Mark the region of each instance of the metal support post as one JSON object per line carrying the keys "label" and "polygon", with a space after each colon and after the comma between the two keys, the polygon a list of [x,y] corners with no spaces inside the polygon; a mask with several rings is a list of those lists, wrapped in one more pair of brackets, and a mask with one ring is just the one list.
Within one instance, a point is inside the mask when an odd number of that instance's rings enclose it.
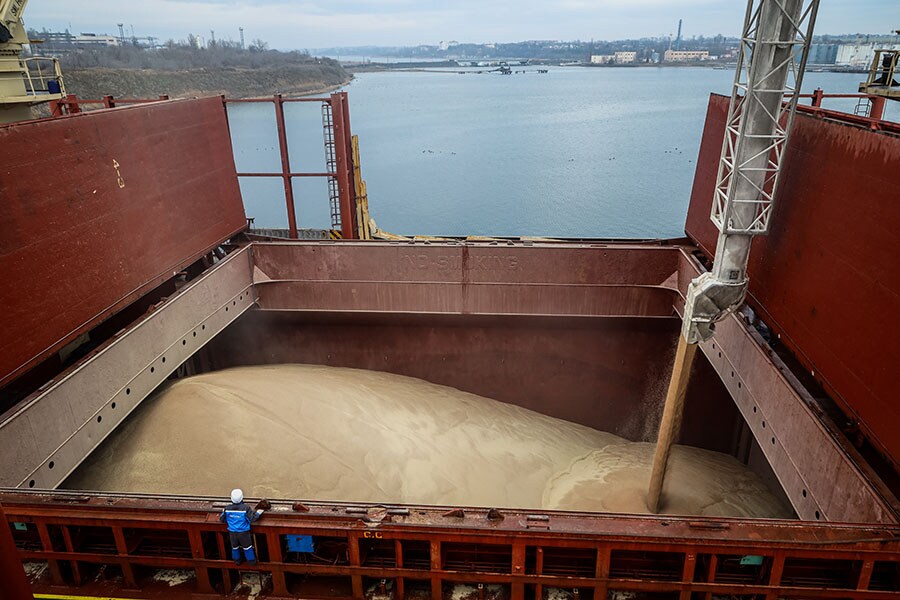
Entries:
{"label": "metal support post", "polygon": [[435,574],[442,571],[441,542],[437,540],[430,540],[430,566],[432,574],[431,579],[431,600],[443,600],[442,580],[440,575]]}
{"label": "metal support post", "polygon": [[33,600],[32,591],[17,550],[2,504],[0,504],[0,578],[4,590],[3,598],[10,600]]}
{"label": "metal support post", "polygon": [[[139,590],[133,567],[127,560],[123,560],[120,565],[122,572],[126,588],[133,590]],[[116,547],[117,555],[121,557],[128,557],[128,547],[125,538],[123,528],[119,527],[113,527],[112,530],[114,540]]]}
{"label": "metal support post", "polygon": [[[512,575],[520,576],[525,574],[526,552],[526,547],[524,543],[514,543],[512,547]],[[510,600],[524,600],[525,596],[525,587],[523,583],[517,582],[511,584],[511,588]]]}
{"label": "metal support post", "polygon": [[[284,562],[281,539],[277,532],[266,532],[267,547],[269,552],[269,560],[273,563],[279,564]],[[289,597],[287,586],[286,577],[284,571],[274,570],[272,573],[272,583],[274,595],[278,597]]]}
{"label": "metal support post", "polygon": [[68,94],[65,99],[66,110],[68,114],[73,114],[80,113],[81,111],[77,95],[73,94]]}
{"label": "metal support post", "polygon": [[818,88],[813,92],[811,102],[811,106],[816,107],[821,107],[824,96],[824,89]]}
{"label": "metal support post", "polygon": [[[359,536],[355,532],[348,535],[348,548],[349,562],[351,567],[361,567],[361,559],[359,543]],[[351,586],[353,598],[363,598],[364,594],[362,580],[362,576],[358,575],[351,575]]]}
{"label": "metal support post", "polygon": [[284,101],[281,94],[276,94],[274,97],[276,120],[279,144],[281,163],[281,173],[283,181],[287,214],[288,218],[289,236],[292,239],[297,239],[298,237],[291,171],[284,113]]}
{"label": "metal support post", "polygon": [[[394,540],[395,554],[395,564],[397,569],[404,569],[403,546],[400,540]],[[405,580],[402,576],[395,579],[395,588],[396,598],[405,598]]]}
{"label": "metal support post", "polygon": [[869,117],[875,120],[882,120],[884,117],[885,108],[887,98],[880,96],[869,96],[869,100],[871,105]]}
{"label": "metal support post", "polygon": [[608,580],[610,576],[611,546],[604,545],[598,548],[596,556],[595,578],[598,582],[595,587],[594,592],[594,598],[600,600],[608,598]]}
{"label": "metal support post", "polygon": [[[63,526],[61,529],[64,543],[64,547],[67,553],[74,554],[76,550],[74,542],[72,538],[71,530],[69,526]],[[77,560],[74,559],[69,561],[73,581],[76,586],[80,586],[84,580],[81,568]]]}
{"label": "metal support post", "polygon": [[[44,523],[35,523],[41,543],[41,547],[44,552],[52,553],[56,550],[50,537],[48,526]],[[62,586],[66,584],[61,571],[59,561],[51,558],[47,561],[53,585]],[[68,527],[62,530],[66,532]],[[72,576],[78,576],[74,572]]]}
{"label": "metal support post", "polygon": [[353,155],[352,132],[350,120],[349,98],[347,92],[340,92],[339,95],[342,106],[343,128],[343,142],[345,146],[348,159],[347,170],[346,174],[350,198],[351,214],[351,221],[353,233],[353,239],[359,239],[358,230],[357,205],[358,200],[354,183],[354,170]]}
{"label": "metal support post", "polygon": [[344,103],[339,93],[331,96],[335,146],[335,156],[336,176],[339,192],[341,219],[341,233],[343,239],[356,239],[357,235],[353,223],[355,210],[353,204],[350,175],[351,171],[350,158],[346,141],[346,120],[344,116]]}

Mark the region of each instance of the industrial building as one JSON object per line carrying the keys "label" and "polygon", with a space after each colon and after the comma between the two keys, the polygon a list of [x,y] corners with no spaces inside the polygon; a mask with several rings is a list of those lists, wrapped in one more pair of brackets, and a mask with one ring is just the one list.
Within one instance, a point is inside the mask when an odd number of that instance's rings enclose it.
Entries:
{"label": "industrial building", "polygon": [[834,64],[841,66],[857,67],[866,69],[870,66],[875,55],[876,50],[900,50],[900,43],[887,44],[871,43],[855,43],[851,44],[842,44],[837,47]]}
{"label": "industrial building", "polygon": [[48,44],[58,45],[65,44],[83,48],[104,47],[118,46],[120,43],[120,39],[112,35],[92,33],[84,32],[76,35],[67,32],[48,32],[42,35],[44,42]]}
{"label": "industrial building", "polygon": [[664,62],[688,62],[705,60],[709,60],[709,52],[705,50],[693,51],[667,50],[664,54]]}
{"label": "industrial building", "polygon": [[628,64],[637,62],[637,51],[620,51],[613,54],[591,55],[590,64]]}

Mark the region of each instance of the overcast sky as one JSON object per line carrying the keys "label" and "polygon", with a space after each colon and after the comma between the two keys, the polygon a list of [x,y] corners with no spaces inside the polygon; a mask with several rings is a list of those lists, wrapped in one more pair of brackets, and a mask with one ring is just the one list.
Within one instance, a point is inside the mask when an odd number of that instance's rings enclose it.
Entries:
{"label": "overcast sky", "polygon": [[[683,35],[738,35],[747,2],[741,0],[288,0],[30,0],[25,12],[26,25],[38,29],[82,31],[116,34],[118,22],[133,26],[137,36],[183,39],[191,32],[207,38],[212,28],[218,38],[239,39],[238,27],[244,26],[247,41],[260,37],[281,50],[342,46],[435,44],[443,40],[480,43],[539,39],[580,40],[652,37],[675,34],[679,17],[684,19]],[[822,0],[816,33],[887,33],[900,27],[900,0]]]}

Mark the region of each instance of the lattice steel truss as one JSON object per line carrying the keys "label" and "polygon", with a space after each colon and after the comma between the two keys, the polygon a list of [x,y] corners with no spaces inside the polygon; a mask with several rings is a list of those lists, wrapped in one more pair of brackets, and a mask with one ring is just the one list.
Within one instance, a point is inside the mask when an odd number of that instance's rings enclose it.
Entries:
{"label": "lattice steel truss", "polygon": [[[818,7],[820,0],[749,0],[731,98],[711,215],[711,219],[724,234],[762,235],[767,232],[777,190],[781,160],[787,141],[799,94]],[[750,61],[755,52],[765,56],[771,60]],[[783,86],[778,86],[786,68],[788,73]],[[768,39],[769,32],[776,32],[775,37]]]}

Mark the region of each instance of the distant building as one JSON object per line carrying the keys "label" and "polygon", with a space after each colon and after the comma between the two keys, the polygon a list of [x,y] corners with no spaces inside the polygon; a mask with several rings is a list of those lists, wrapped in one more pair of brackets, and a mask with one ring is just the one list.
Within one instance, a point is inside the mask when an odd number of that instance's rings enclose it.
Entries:
{"label": "distant building", "polygon": [[623,64],[632,63],[636,62],[637,58],[637,52],[632,51],[630,52],[615,52],[614,57],[614,62],[617,64]]}
{"label": "distant building", "polygon": [[839,44],[811,44],[808,56],[808,64],[827,65],[832,65],[836,63]]}
{"label": "distant building", "polygon": [[709,52],[705,50],[701,51],[690,51],[670,50],[666,50],[664,54],[664,62],[686,62],[708,60],[709,58]]}
{"label": "distant building", "polygon": [[835,65],[847,66],[861,68],[868,68],[873,61],[876,50],[900,50],[900,44],[878,43],[853,43],[851,44],[840,44],[837,49],[835,61]]}
{"label": "distant building", "polygon": [[120,40],[116,37],[111,35],[90,33],[81,33],[78,35],[74,35],[67,32],[50,32],[41,34],[46,44],[66,44],[81,47],[102,47],[119,46]]}
{"label": "distant building", "polygon": [[611,64],[615,62],[615,55],[591,55],[591,64]]}

